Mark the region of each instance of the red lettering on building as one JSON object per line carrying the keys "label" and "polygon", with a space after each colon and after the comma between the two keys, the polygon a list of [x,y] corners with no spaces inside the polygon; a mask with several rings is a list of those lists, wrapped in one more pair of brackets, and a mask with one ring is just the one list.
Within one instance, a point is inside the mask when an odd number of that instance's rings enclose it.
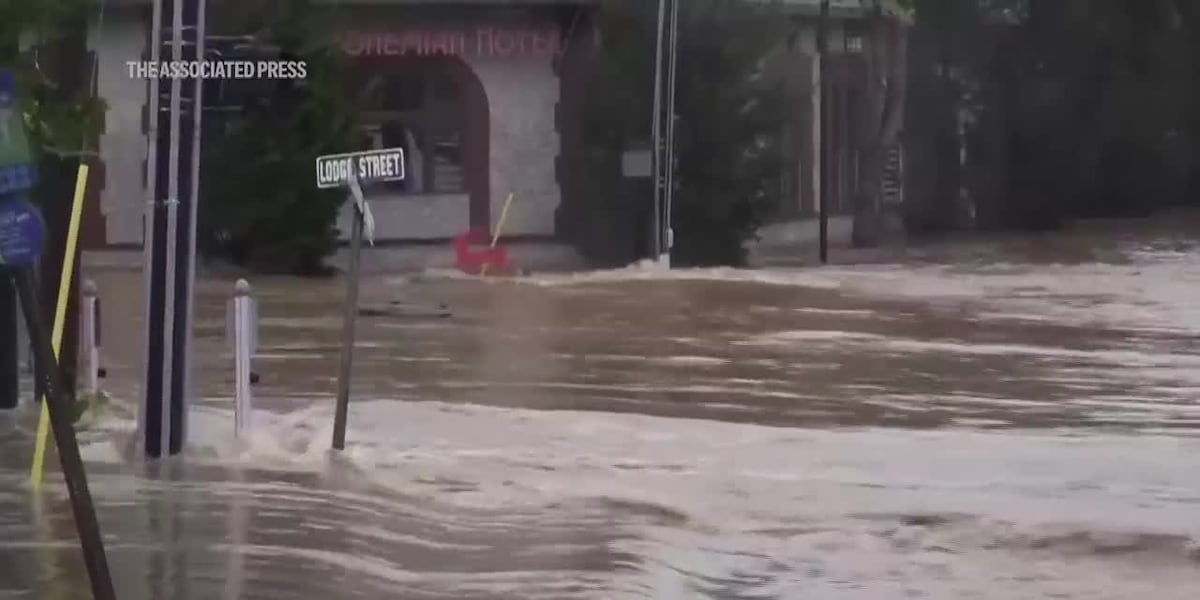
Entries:
{"label": "red lettering on building", "polygon": [[514,32],[501,30],[496,32],[494,48],[494,54],[501,57],[507,57],[513,55],[516,49]]}
{"label": "red lettering on building", "polygon": [[443,55],[452,55],[456,54],[455,50],[454,39],[452,34],[440,33],[435,36],[430,48],[432,54]]}
{"label": "red lettering on building", "polygon": [[531,51],[537,55],[552,54],[557,54],[558,48],[559,37],[556,32],[534,32],[532,35]]}
{"label": "red lettering on building", "polygon": [[492,56],[495,54],[494,43],[494,28],[478,28],[475,32],[475,37],[476,41],[475,48],[475,55],[480,56]]}
{"label": "red lettering on building", "polygon": [[408,29],[384,32],[376,31],[349,31],[342,34],[340,43],[345,54],[354,57],[455,55],[468,55],[482,57],[553,56],[558,53],[560,46],[560,32],[554,28],[503,28],[482,26],[467,30],[438,30]]}
{"label": "red lettering on building", "polygon": [[[394,56],[402,54],[402,41],[398,36],[391,34],[384,34],[383,39],[382,50],[381,54],[389,56]],[[368,47],[372,47],[375,45],[368,45]]]}

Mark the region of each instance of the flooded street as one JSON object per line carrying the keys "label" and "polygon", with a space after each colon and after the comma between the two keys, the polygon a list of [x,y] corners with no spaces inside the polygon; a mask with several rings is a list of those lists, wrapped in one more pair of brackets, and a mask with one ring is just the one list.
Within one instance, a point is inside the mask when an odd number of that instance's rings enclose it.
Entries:
{"label": "flooded street", "polygon": [[[142,278],[136,271],[91,272],[103,297],[106,387],[120,402],[81,435],[120,598],[551,598],[871,599],[882,598],[1193,598],[1200,582],[1200,244],[1193,232],[1153,232],[1142,235],[962,243],[916,248],[851,266],[659,272],[651,268],[483,281],[440,272],[364,281],[362,304],[391,314],[359,318],[347,451],[330,457],[343,280],[252,279],[261,319],[253,432],[244,445],[233,440],[231,351],[223,332],[232,279],[209,277],[200,282],[196,340],[198,396],[187,459],[148,467],[130,454],[140,369]],[[0,598],[87,598],[87,586],[61,478],[36,495],[26,485],[34,411],[0,416]]]}

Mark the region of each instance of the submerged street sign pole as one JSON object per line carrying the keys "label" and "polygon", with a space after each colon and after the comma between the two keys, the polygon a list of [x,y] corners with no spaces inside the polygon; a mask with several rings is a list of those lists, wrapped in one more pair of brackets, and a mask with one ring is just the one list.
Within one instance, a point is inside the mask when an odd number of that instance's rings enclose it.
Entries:
{"label": "submerged street sign pole", "polygon": [[[353,209],[352,228],[346,296],[344,302],[342,342],[337,389],[337,401],[335,413],[332,447],[337,450],[344,450],[345,444],[350,385],[355,337],[360,271],[360,258],[366,210],[366,204],[362,203],[363,210],[357,206]],[[351,180],[356,188],[358,182],[352,176]]]}
{"label": "submerged street sign pole", "polygon": [[316,161],[317,187],[324,188],[347,187],[354,202],[352,221],[347,289],[344,308],[343,329],[332,447],[339,451],[345,448],[346,431],[359,290],[361,246],[364,235],[373,246],[374,221],[360,184],[382,181],[399,181],[405,178],[404,154],[402,149],[396,148],[318,157]]}
{"label": "submerged street sign pole", "polygon": [[[202,79],[172,79],[165,81],[150,79],[149,115],[150,143],[147,165],[148,198],[145,221],[144,261],[146,297],[145,367],[139,423],[142,449],[148,458],[181,453],[186,441],[195,258],[195,240],[199,165]],[[151,61],[196,61],[203,55],[205,0],[154,0]]]}

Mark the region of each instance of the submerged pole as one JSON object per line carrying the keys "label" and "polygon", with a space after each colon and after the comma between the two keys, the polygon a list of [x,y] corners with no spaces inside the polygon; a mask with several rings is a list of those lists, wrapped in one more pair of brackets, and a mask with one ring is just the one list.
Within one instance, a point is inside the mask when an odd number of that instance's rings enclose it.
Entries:
{"label": "submerged pole", "polygon": [[827,113],[827,105],[829,101],[829,81],[828,34],[830,10],[830,0],[822,0],[818,25],[817,48],[819,74],[818,78],[820,103],[815,118],[819,134],[819,167],[822,171],[819,176],[818,210],[819,214],[819,253],[821,264],[828,263],[828,172],[827,165],[829,143],[826,135]]}
{"label": "submerged pole", "polygon": [[229,335],[234,347],[235,395],[235,437],[244,441],[252,428],[253,399],[251,386],[253,381],[251,364],[257,345],[257,314],[256,303],[251,294],[251,285],[244,279],[239,279],[235,285],[233,297],[229,303],[228,314]]}
{"label": "submerged pole", "polygon": [[[145,364],[139,425],[142,449],[149,459],[182,453],[186,444],[193,307],[196,209],[198,186],[199,134],[202,82],[194,79],[161,81],[150,79],[150,148],[147,162],[148,200],[145,222],[146,323]],[[205,3],[200,0],[155,0],[152,10],[151,60],[196,61],[202,52]]]}
{"label": "submerged pole", "polygon": [[360,261],[365,215],[356,206],[352,211],[352,230],[343,323],[342,341],[333,436],[333,449],[344,450],[345,445],[351,373],[352,369],[358,299],[359,291]]}
{"label": "submerged pole", "polygon": [[676,75],[678,39],[678,24],[679,0],[671,0],[670,15],[667,29],[669,37],[667,65],[666,96],[666,130],[664,178],[663,223],[663,245],[659,259],[661,264],[669,268],[671,263],[671,252],[674,244],[673,215],[673,199],[675,180]]}
{"label": "submerged pole", "polygon": [[653,258],[657,259],[662,254],[664,245],[662,221],[662,207],[664,186],[662,114],[663,96],[663,61],[665,41],[665,28],[667,16],[667,0],[659,0],[658,5],[654,81],[652,127],[652,141],[653,209],[654,237]]}
{"label": "submerged pole", "polygon": [[86,280],[83,286],[82,294],[83,298],[80,316],[80,330],[86,363],[85,388],[89,394],[97,394],[100,390],[99,382],[100,368],[99,350],[100,344],[99,300],[95,283],[91,280]]}
{"label": "submerged pole", "polygon": [[40,365],[51,428],[53,432],[92,591],[94,600],[116,600],[102,538],[74,428],[74,405],[64,394],[62,374],[54,354],[37,299],[30,269],[21,269],[15,273],[17,289],[36,360]]}

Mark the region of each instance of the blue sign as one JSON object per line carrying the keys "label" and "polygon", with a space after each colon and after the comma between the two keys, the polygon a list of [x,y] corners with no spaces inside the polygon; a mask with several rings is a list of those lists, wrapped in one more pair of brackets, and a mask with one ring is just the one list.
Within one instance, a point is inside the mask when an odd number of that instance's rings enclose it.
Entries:
{"label": "blue sign", "polygon": [[0,108],[5,108],[12,107],[15,102],[16,83],[12,72],[7,69],[0,68]]}
{"label": "blue sign", "polygon": [[26,200],[19,199],[0,200],[0,268],[15,267],[31,267],[42,253],[45,241],[45,226],[38,209]]}
{"label": "blue sign", "polygon": [[31,149],[28,132],[22,114],[15,103],[15,83],[11,71],[0,69],[0,198],[7,194],[27,191],[35,186],[36,180],[35,156]]}
{"label": "blue sign", "polygon": [[34,167],[28,164],[6,165],[0,164],[0,195],[16,192],[25,192],[33,188],[36,182],[36,175]]}

